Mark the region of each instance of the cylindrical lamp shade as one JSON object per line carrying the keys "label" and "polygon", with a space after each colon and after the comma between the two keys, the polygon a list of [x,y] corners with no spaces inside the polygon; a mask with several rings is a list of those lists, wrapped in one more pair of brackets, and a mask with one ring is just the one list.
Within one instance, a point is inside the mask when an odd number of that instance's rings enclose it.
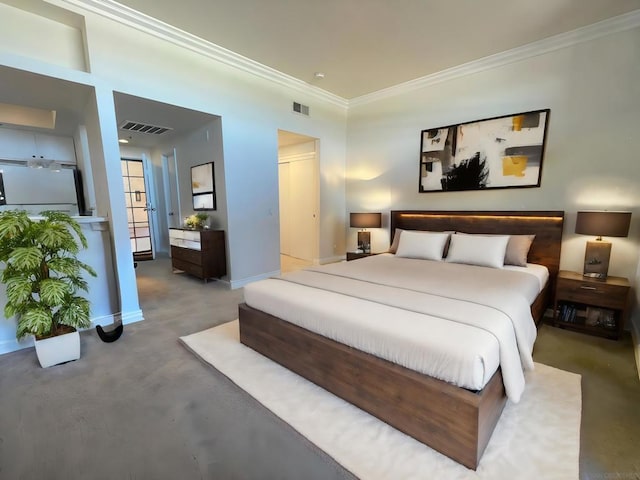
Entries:
{"label": "cylindrical lamp shade", "polygon": [[350,227],[355,228],[381,228],[381,213],[350,213]]}
{"label": "cylindrical lamp shade", "polygon": [[631,216],[631,212],[593,211],[582,211],[577,213],[577,217],[575,233],[587,235],[614,237],[626,237],[629,231]]}

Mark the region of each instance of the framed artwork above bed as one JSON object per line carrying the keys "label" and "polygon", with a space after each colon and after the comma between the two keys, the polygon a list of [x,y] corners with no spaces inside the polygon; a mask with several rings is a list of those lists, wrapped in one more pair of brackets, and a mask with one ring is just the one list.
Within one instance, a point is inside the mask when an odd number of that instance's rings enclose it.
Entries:
{"label": "framed artwork above bed", "polygon": [[421,130],[419,189],[420,193],[508,188],[540,187],[542,168],[550,109],[545,109],[514,114],[435,128]]}

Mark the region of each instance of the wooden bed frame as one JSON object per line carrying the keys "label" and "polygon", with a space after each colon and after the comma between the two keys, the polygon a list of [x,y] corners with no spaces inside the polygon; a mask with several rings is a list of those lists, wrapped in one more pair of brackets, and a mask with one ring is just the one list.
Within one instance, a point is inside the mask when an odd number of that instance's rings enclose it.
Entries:
{"label": "wooden bed frame", "polygon": [[[239,308],[240,338],[241,342],[289,369],[469,468],[476,469],[506,402],[505,390],[499,369],[481,391],[470,391],[408,369],[331,340],[241,303]],[[536,234],[529,255],[529,262],[546,265],[551,275],[548,284],[532,305],[533,318],[539,321],[550,302],[550,295],[558,273],[564,213],[560,211],[501,211],[391,211],[391,237],[396,228],[407,230],[456,231],[467,233]]]}

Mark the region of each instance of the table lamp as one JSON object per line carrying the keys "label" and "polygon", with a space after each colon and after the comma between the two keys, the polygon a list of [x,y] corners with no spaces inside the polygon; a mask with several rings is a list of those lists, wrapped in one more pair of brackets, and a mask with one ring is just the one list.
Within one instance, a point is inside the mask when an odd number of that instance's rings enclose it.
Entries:
{"label": "table lamp", "polygon": [[365,229],[370,228],[381,228],[381,213],[350,213],[350,227],[355,228],[361,228],[357,235],[358,250],[362,251],[364,253],[371,253],[370,244],[370,232]]}
{"label": "table lamp", "polygon": [[577,213],[575,233],[587,235],[593,235],[597,236],[596,241],[588,241],[586,245],[583,275],[589,277],[599,278],[603,279],[607,277],[612,243],[601,240],[603,236],[612,237],[626,237],[629,231],[631,215],[631,212],[597,211],[581,211]]}

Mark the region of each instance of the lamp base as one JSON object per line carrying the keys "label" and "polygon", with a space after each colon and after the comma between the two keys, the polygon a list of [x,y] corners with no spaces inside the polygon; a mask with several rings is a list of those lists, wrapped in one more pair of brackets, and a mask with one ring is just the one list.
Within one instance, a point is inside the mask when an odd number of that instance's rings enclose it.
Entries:
{"label": "lamp base", "polygon": [[607,278],[607,274],[597,273],[583,273],[583,277],[593,278],[600,279],[605,279]]}
{"label": "lamp base", "polygon": [[583,275],[587,277],[604,279],[607,278],[612,243],[603,241],[588,241],[586,246],[585,255]]}
{"label": "lamp base", "polygon": [[357,237],[358,249],[362,251],[362,253],[371,253],[370,246],[370,231],[357,231]]}

